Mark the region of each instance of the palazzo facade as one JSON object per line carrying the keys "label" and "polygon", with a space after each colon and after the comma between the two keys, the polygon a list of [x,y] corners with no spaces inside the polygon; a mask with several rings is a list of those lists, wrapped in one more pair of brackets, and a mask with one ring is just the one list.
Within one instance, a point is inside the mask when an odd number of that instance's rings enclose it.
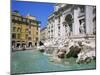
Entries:
{"label": "palazzo facade", "polygon": [[52,41],[52,43],[56,40],[66,40],[67,38],[75,40],[88,39],[95,39],[96,29],[96,7],[94,6],[82,5],[78,5],[62,4],[55,4],[54,8],[54,12],[48,17],[48,23],[47,27],[48,33],[47,32],[48,36],[48,41]]}
{"label": "palazzo facade", "polygon": [[30,15],[29,14],[25,16],[21,16],[17,11],[14,11],[12,14],[12,18],[11,31],[11,36],[12,40],[11,41],[13,50],[14,49],[18,48],[16,49],[28,48],[32,48],[36,46],[37,46],[37,44],[39,41],[40,34],[40,30],[39,21],[37,21],[35,17]]}
{"label": "palazzo facade", "polygon": [[47,27],[45,27],[41,29],[40,32],[40,40],[42,43],[46,43],[45,42],[47,39]]}

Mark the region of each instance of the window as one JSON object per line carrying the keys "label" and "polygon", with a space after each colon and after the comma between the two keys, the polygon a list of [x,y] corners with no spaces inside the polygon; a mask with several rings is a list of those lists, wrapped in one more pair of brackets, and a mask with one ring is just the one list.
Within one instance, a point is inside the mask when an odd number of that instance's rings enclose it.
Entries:
{"label": "window", "polygon": [[21,28],[19,28],[18,27],[17,32],[21,32]]}
{"label": "window", "polygon": [[58,36],[60,36],[60,33],[58,33]]}
{"label": "window", "polygon": [[50,33],[50,30],[47,32]]}
{"label": "window", "polygon": [[15,32],[16,31],[16,27],[13,27],[13,32]]}
{"label": "window", "polygon": [[53,32],[53,30],[50,31]]}
{"label": "window", "polygon": [[15,17],[15,20],[18,20],[18,17]]}
{"label": "window", "polygon": [[26,22],[26,19],[24,17],[23,22]]}
{"label": "window", "polygon": [[12,39],[16,39],[16,34],[14,32],[12,35]]}
{"label": "window", "polygon": [[10,17],[13,19],[14,19],[14,16]]}
{"label": "window", "polygon": [[37,29],[38,31],[38,26]]}
{"label": "window", "polygon": [[51,36],[51,39],[53,39],[53,36]]}
{"label": "window", "polygon": [[12,26],[16,24],[14,23],[12,23]]}
{"label": "window", "polygon": [[31,26],[29,24],[29,29],[31,29]]}
{"label": "window", "polygon": [[32,24],[32,22],[33,21],[29,20],[29,23]]}
{"label": "window", "polygon": [[35,33],[38,35],[38,32]]}
{"label": "window", "polygon": [[31,20],[27,19],[27,23],[30,23],[30,21]]}
{"label": "window", "polygon": [[58,26],[58,29],[60,29],[60,26]]}
{"label": "window", "polygon": [[57,25],[60,26],[60,24]]}
{"label": "window", "polygon": [[38,37],[37,36],[36,41],[38,41]]}
{"label": "window", "polygon": [[53,24],[52,23],[51,28],[53,28]]}
{"label": "window", "polygon": [[28,35],[26,33],[26,39],[28,39]]}
{"label": "window", "polygon": [[19,21],[21,21],[21,17],[19,17]]}
{"label": "window", "polygon": [[33,38],[29,37],[28,36],[28,40],[31,40]]}
{"label": "window", "polygon": [[28,32],[28,28],[27,27],[25,32]]}
{"label": "window", "polygon": [[60,17],[59,15],[58,19],[59,25],[60,23]]}
{"label": "window", "polygon": [[18,34],[17,38],[20,39],[20,34]]}
{"label": "window", "polygon": [[31,31],[29,31],[29,34],[31,34]]}
{"label": "window", "polygon": [[33,22],[34,21],[30,20],[30,23],[33,24]]}

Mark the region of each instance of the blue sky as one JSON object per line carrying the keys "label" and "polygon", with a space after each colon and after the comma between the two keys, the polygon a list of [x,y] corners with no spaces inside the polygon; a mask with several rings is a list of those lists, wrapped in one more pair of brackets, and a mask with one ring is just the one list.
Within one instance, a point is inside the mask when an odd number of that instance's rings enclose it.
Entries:
{"label": "blue sky", "polygon": [[21,15],[24,16],[28,14],[32,14],[31,15],[36,17],[37,19],[37,20],[41,21],[41,28],[45,27],[47,23],[47,19],[50,14],[54,11],[53,4],[49,3],[44,3],[36,2],[32,2],[18,1],[12,0],[12,4],[11,9],[12,11],[17,10],[18,10]]}

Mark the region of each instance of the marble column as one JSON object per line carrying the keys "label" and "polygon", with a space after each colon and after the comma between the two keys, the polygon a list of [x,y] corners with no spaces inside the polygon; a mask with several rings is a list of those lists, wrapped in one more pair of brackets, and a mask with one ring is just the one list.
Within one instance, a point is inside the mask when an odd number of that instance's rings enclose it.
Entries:
{"label": "marble column", "polygon": [[65,26],[63,24],[64,20],[65,22],[64,15],[62,15],[60,19],[61,23],[60,21],[60,26],[61,38],[64,39],[65,39]]}
{"label": "marble column", "polygon": [[93,7],[91,6],[85,6],[85,11],[86,17],[85,15],[86,19],[85,18],[86,22],[85,20],[86,23],[86,34],[93,34]]}
{"label": "marble column", "polygon": [[54,38],[57,39],[58,39],[58,18],[55,18],[55,22],[54,31]]}
{"label": "marble column", "polygon": [[73,19],[74,17],[73,29],[73,35],[79,35],[79,25],[80,27],[78,16],[79,12],[79,8],[75,8],[77,9],[74,9],[74,15]]}

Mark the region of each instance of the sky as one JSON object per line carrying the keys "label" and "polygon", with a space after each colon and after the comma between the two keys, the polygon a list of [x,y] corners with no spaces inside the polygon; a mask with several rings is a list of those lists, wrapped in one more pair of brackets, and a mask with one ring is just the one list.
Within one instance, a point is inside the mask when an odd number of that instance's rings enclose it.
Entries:
{"label": "sky", "polygon": [[11,3],[12,7],[11,5],[11,11],[18,10],[19,12],[22,16],[27,16],[25,15],[29,14],[36,17],[37,20],[41,22],[41,28],[44,28],[47,24],[47,20],[49,15],[53,13],[54,9],[53,5],[55,4],[50,3],[46,3],[34,2],[20,1],[18,1],[12,0],[12,5]]}

